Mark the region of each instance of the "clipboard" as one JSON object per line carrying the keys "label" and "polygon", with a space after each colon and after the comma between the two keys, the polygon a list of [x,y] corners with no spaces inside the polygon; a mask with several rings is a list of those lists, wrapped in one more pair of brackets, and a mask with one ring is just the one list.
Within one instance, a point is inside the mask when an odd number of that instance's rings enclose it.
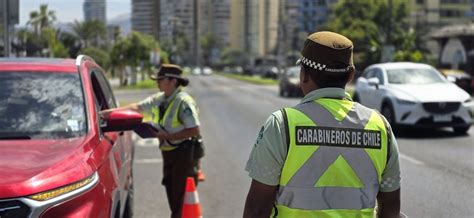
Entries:
{"label": "clipboard", "polygon": [[134,130],[136,134],[137,134],[142,138],[156,138],[156,133],[160,131],[151,123],[144,122],[146,123],[142,123]]}

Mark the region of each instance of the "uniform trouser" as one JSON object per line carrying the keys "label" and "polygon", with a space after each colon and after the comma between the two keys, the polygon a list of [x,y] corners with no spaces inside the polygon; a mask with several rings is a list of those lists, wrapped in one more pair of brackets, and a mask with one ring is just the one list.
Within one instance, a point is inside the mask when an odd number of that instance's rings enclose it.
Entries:
{"label": "uniform trouser", "polygon": [[165,187],[172,218],[181,218],[182,209],[184,198],[187,177],[194,177],[195,184],[197,185],[197,175],[195,167],[195,162],[192,157],[193,157],[193,150],[191,146],[183,146],[171,151],[162,151],[163,161],[163,178],[162,183]]}

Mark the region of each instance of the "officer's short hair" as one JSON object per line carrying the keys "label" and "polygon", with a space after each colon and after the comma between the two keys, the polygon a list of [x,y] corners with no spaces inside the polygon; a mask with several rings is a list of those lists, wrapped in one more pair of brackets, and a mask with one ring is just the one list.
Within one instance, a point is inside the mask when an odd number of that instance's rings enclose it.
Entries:
{"label": "officer's short hair", "polygon": [[331,87],[345,87],[350,77],[351,72],[355,70],[353,62],[353,42],[344,36],[333,32],[324,31],[314,33],[308,36],[301,52],[302,57],[298,60],[297,64],[301,64],[305,72],[309,74],[314,83],[320,88]]}

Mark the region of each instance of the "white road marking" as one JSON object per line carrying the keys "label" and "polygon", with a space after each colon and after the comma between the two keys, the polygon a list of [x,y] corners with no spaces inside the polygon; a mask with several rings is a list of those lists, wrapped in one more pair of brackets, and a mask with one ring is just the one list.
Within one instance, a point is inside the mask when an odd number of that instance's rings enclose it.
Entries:
{"label": "white road marking", "polygon": [[140,164],[146,164],[157,163],[161,163],[164,161],[161,159],[156,158],[152,159],[139,159],[134,161],[135,163]]}
{"label": "white road marking", "polygon": [[413,163],[413,164],[420,165],[425,165],[425,163],[421,161],[411,157],[403,154],[401,153],[399,153],[400,158],[401,158]]}

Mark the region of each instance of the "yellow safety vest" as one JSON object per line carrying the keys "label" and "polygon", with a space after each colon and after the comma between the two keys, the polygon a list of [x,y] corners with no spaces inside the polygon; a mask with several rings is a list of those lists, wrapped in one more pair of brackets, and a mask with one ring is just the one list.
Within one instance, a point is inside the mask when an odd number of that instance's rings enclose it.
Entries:
{"label": "yellow safety vest", "polygon": [[382,117],[376,112],[350,100],[346,100],[322,98],[315,101],[301,104],[295,107],[282,109],[287,128],[288,152],[279,183],[279,188],[272,216],[281,217],[373,217],[376,198],[381,180],[381,176],[386,166],[388,143],[387,130]]}
{"label": "yellow safety vest", "polygon": [[[179,120],[178,115],[179,107],[183,101],[192,101],[192,97],[185,92],[180,91],[176,95],[171,101],[165,111],[162,119],[160,121],[160,110],[159,106],[152,108],[152,120],[155,125],[158,125],[169,133],[171,134],[179,132],[185,129],[183,123]],[[176,145],[186,140],[186,139],[182,140],[168,140],[160,142],[160,149],[164,151],[170,151],[176,149]],[[162,101],[159,101],[158,105],[162,103]]]}

